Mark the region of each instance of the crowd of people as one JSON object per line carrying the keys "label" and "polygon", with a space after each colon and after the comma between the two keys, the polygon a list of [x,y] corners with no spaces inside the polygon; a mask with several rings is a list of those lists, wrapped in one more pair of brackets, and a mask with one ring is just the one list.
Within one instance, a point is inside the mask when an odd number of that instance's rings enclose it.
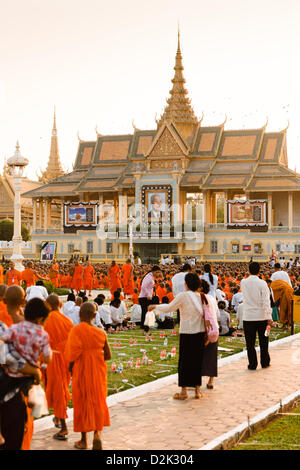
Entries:
{"label": "crowd of people", "polygon": [[[218,336],[230,336],[238,329],[243,330],[248,354],[248,370],[255,370],[258,365],[255,343],[257,333],[261,352],[260,361],[263,368],[270,366],[267,330],[275,322],[281,323],[283,328],[289,328],[291,323],[291,301],[300,284],[299,268],[296,260],[286,265],[272,260],[268,263],[198,263],[187,259],[184,265],[164,262],[160,265],[133,264],[129,258],[121,267],[115,260],[110,265],[76,260],[66,263],[53,260],[50,264],[27,260],[23,272],[18,272],[12,262],[0,267],[0,449],[29,449],[33,431],[31,392],[33,386],[42,383],[45,391],[48,407],[53,409],[55,432],[53,439],[66,440],[68,435],[67,420],[67,405],[70,398],[70,382],[72,376],[72,396],[74,412],[73,431],[81,433],[81,439],[74,444],[77,449],[87,449],[87,432],[94,432],[93,449],[102,449],[101,430],[111,423],[106,403],[107,381],[106,361],[112,357],[108,337],[118,329],[126,330],[130,321],[138,325],[146,335],[154,322],[161,328],[174,328],[175,323],[179,325],[179,344],[178,383],[180,390],[173,399],[186,400],[188,387],[195,387],[195,399],[201,398],[202,377],[208,377],[207,388],[212,390],[217,371]],[[65,304],[57,294],[48,292],[45,286],[50,284],[55,288],[64,287],[70,291]],[[232,326],[232,315],[236,315],[238,323],[236,328]],[[91,299],[94,289],[104,289]]]}

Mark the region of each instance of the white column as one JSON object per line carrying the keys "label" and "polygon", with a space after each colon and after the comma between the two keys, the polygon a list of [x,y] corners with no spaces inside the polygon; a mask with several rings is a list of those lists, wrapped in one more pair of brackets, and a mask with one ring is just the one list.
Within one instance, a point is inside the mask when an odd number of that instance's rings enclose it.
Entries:
{"label": "white column", "polygon": [[34,232],[36,231],[37,223],[36,224],[37,220],[36,221],[37,213],[37,202],[35,198],[33,201],[33,214],[32,231]]}
{"label": "white column", "polygon": [[46,233],[48,226],[48,202],[49,201],[45,200],[43,205],[44,217],[44,224],[43,228]]}
{"label": "white column", "polygon": [[61,211],[60,224],[60,228],[63,233],[64,227],[64,201],[62,198],[61,203]]}
{"label": "white column", "polygon": [[288,226],[289,230],[291,230],[293,226],[293,194],[294,193],[290,192],[288,194]]}
{"label": "white column", "polygon": [[13,242],[13,252],[10,260],[14,262],[16,270],[20,271],[24,270],[24,266],[22,264],[22,260],[24,259],[22,255],[22,246],[21,225],[21,200],[20,196],[21,188],[21,179],[18,177],[14,177],[14,189],[15,193],[14,202],[14,232],[12,240]]}
{"label": "white column", "polygon": [[126,225],[127,223],[127,195],[125,195],[119,194],[118,204],[119,206],[119,212],[118,210],[119,219],[118,221],[119,225]]}
{"label": "white column", "polygon": [[227,208],[228,192],[226,191],[224,191],[224,225],[227,225]]}
{"label": "white column", "polygon": [[272,192],[268,192],[268,228],[271,229],[273,225],[272,220]]}

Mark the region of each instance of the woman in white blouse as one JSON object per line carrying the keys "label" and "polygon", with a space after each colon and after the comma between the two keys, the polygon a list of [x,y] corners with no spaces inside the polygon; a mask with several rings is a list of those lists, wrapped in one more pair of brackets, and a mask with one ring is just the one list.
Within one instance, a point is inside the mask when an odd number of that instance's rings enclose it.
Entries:
{"label": "woman in white blouse", "polygon": [[195,292],[200,288],[200,280],[197,274],[193,273],[187,273],[185,279],[186,291],[178,294],[170,304],[155,305],[151,305],[147,308],[150,311],[155,309],[155,313],[168,313],[180,309],[180,326],[179,326],[180,340],[178,368],[178,384],[181,389],[180,393],[176,393],[172,398],[183,400],[188,399],[187,391],[187,387],[195,387],[195,398],[199,399],[202,395],[200,391],[202,372],[202,361],[204,349],[205,328],[201,298],[200,294]]}

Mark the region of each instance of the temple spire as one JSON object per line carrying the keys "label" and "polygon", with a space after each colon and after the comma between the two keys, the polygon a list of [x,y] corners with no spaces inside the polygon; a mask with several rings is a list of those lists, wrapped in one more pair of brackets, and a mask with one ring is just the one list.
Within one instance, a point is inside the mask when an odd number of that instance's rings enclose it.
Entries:
{"label": "temple spire", "polygon": [[51,139],[50,154],[47,167],[45,171],[44,171],[39,179],[41,182],[45,183],[58,177],[64,174],[62,167],[59,153],[58,142],[57,130],[56,123],[56,109],[54,106],[54,114],[52,132]]}
{"label": "temple spire", "polygon": [[158,124],[158,128],[165,121],[174,122],[183,135],[183,137],[189,137],[193,133],[198,122],[198,120],[194,113],[193,109],[187,96],[188,92],[185,87],[185,80],[183,74],[184,66],[183,68],[180,40],[180,30],[178,24],[178,42],[174,70],[175,72],[172,81],[173,86],[170,92],[170,96],[167,100],[167,104],[161,117]]}

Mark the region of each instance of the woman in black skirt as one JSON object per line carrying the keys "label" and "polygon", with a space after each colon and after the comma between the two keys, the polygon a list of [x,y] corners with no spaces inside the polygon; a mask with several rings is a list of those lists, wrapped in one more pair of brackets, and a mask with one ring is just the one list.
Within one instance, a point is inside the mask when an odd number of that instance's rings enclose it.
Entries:
{"label": "woman in black skirt", "polygon": [[[211,343],[210,342],[205,345],[203,359],[202,376],[210,377],[206,386],[209,389],[214,389],[213,385],[214,377],[218,377],[217,368],[218,344],[218,341]],[[208,294],[210,290],[210,287],[207,281],[200,279],[200,291],[205,294],[209,303],[210,309],[214,317],[215,321],[218,327],[217,313],[218,311],[218,306],[215,298]]]}
{"label": "woman in black skirt", "polygon": [[[149,306],[148,310],[154,310],[158,313],[170,313],[180,309],[180,325],[179,329],[180,337],[178,370],[178,385],[182,388],[180,392],[175,394],[172,398],[183,400],[188,399],[187,391],[187,387],[195,387],[195,398],[198,399],[203,395],[200,392],[202,373],[202,361],[204,350],[205,324],[204,323],[201,296],[197,291],[200,289],[200,280],[197,274],[193,273],[187,273],[185,279],[186,291],[179,293],[171,303],[154,306]],[[210,324],[208,321],[208,328]]]}

